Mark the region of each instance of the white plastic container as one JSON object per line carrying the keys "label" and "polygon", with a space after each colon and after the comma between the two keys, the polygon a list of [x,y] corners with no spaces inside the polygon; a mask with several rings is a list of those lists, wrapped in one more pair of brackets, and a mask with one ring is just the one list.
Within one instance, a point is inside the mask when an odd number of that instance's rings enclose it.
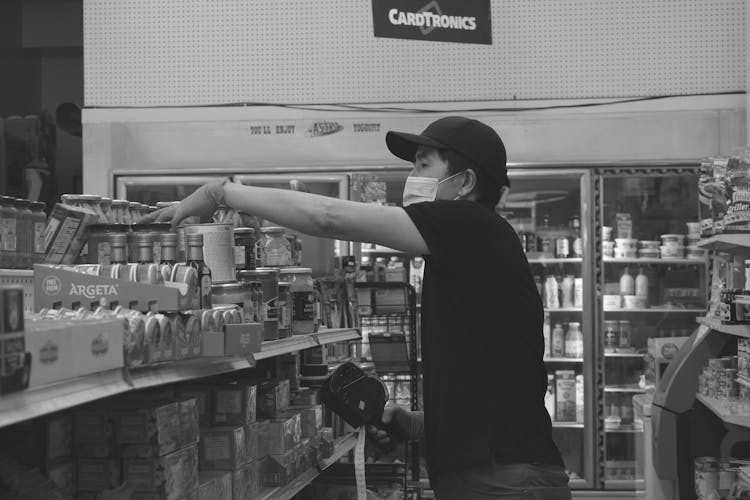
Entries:
{"label": "white plastic container", "polygon": [[661,253],[661,257],[665,259],[672,258],[684,258],[685,254],[685,246],[678,246],[668,245],[666,246],[661,246],[660,249]]}
{"label": "white plastic container", "polygon": [[603,307],[605,310],[620,309],[621,307],[621,296],[612,294],[613,295],[603,295]]}

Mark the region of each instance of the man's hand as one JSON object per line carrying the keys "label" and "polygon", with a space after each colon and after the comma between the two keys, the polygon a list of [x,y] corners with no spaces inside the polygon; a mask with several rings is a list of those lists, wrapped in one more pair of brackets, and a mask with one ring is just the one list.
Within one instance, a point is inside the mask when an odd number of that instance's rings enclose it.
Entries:
{"label": "man's hand", "polygon": [[390,405],[385,408],[381,420],[385,427],[396,427],[390,433],[386,430],[380,429],[373,425],[367,425],[367,431],[368,435],[380,448],[387,449],[392,446],[392,442],[404,442],[406,437],[410,440],[420,440],[423,426],[421,413],[415,414],[398,405]]}
{"label": "man's hand", "polygon": [[224,185],[230,180],[225,178],[221,180],[212,181],[202,186],[183,200],[171,206],[151,213],[140,219],[137,223],[166,222],[171,222],[173,228],[179,225],[181,221],[188,217],[194,216],[205,217],[210,217],[218,206],[224,204]]}

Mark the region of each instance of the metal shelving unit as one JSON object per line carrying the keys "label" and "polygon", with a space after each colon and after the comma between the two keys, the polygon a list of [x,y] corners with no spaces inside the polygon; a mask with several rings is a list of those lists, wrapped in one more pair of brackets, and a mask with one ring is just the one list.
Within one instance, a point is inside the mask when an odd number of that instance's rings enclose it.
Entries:
{"label": "metal shelving unit", "polygon": [[724,324],[721,320],[717,318],[700,317],[695,320],[700,324],[707,327],[712,330],[723,333],[739,337],[750,338],[750,325],[740,324],[736,325],[732,324]]}
{"label": "metal shelving unit", "polygon": [[732,414],[730,409],[728,409],[723,401],[705,396],[697,393],[696,398],[698,400],[726,424],[742,427],[750,428],[750,415],[736,415]]}
{"label": "metal shelving unit", "polygon": [[606,264],[614,263],[615,264],[651,264],[674,265],[698,265],[705,266],[705,259],[669,258],[617,258],[605,257],[602,261]]}
{"label": "metal shelving unit", "polygon": [[583,363],[585,359],[581,358],[577,358],[555,357],[551,357],[549,358],[544,358],[544,362],[549,363]]}

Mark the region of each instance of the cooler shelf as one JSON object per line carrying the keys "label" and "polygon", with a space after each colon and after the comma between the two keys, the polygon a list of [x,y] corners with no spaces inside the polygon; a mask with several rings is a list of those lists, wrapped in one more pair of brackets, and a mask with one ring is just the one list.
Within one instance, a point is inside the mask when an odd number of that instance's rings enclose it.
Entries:
{"label": "cooler shelf", "polygon": [[625,264],[652,264],[675,265],[706,265],[706,259],[666,258],[608,258],[606,257],[603,259],[604,263]]}
{"label": "cooler shelf", "polygon": [[703,404],[725,423],[728,424],[737,426],[750,428],[750,415],[732,415],[724,406],[723,402],[717,399],[707,397],[701,394],[697,394],[695,398]]}
{"label": "cooler shelf", "polygon": [[581,363],[585,360],[582,358],[577,358],[557,357],[549,357],[542,360],[547,363]]}
{"label": "cooler shelf", "polygon": [[527,259],[530,264],[576,264],[584,262],[582,258],[548,258],[540,257],[536,258],[532,257]]}
{"label": "cooler shelf", "polygon": [[750,234],[721,234],[700,241],[697,246],[717,252],[734,253],[748,255],[750,255]]}
{"label": "cooler shelf", "polygon": [[750,325],[730,325],[724,324],[717,318],[698,317],[697,320],[698,323],[711,329],[712,330],[727,334],[746,338],[750,338]]}

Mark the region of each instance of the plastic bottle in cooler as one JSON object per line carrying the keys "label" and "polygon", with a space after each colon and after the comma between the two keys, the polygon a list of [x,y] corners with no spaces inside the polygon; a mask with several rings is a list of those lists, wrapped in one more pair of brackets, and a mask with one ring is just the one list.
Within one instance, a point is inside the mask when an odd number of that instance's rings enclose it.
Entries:
{"label": "plastic bottle in cooler", "polygon": [[584,376],[581,374],[576,374],[576,423],[584,423],[584,404],[585,399],[584,396]]}
{"label": "plastic bottle in cooler", "polygon": [[574,308],[583,308],[583,279],[580,277],[576,277],[574,280]]}
{"label": "plastic bottle in cooler", "polygon": [[571,275],[567,275],[562,279],[561,286],[562,303],[561,306],[563,308],[574,308],[574,277]]}
{"label": "plastic bottle in cooler", "polygon": [[551,332],[550,317],[548,312],[545,312],[544,315],[543,329],[544,347],[544,358],[550,357],[551,353]]}
{"label": "plastic bottle in cooler", "polygon": [[565,336],[565,356],[573,358],[583,358],[583,340],[582,333],[580,329],[580,322],[570,322],[568,325],[568,330]]}
{"label": "plastic bottle in cooler", "polygon": [[631,275],[627,266],[626,266],[623,271],[622,275],[620,279],[620,295],[635,295],[635,282],[632,275]]}
{"label": "plastic bottle in cooler", "polygon": [[570,219],[569,223],[569,227],[571,232],[572,248],[572,256],[578,258],[582,258],[583,254],[582,240],[581,235],[581,229],[580,218],[577,214]]}
{"label": "plastic bottle in cooler", "polygon": [[544,305],[545,309],[560,309],[559,297],[558,282],[554,275],[548,275],[545,281],[544,288]]}
{"label": "plastic bottle in cooler", "polygon": [[649,282],[648,276],[645,273],[643,267],[641,267],[637,276],[635,280],[635,295],[640,298],[644,299],[645,302],[644,306],[648,306]]}
{"label": "plastic bottle in cooler", "polygon": [[565,333],[563,328],[561,324],[557,323],[554,327],[552,331],[551,350],[551,356],[556,358],[565,356]]}

